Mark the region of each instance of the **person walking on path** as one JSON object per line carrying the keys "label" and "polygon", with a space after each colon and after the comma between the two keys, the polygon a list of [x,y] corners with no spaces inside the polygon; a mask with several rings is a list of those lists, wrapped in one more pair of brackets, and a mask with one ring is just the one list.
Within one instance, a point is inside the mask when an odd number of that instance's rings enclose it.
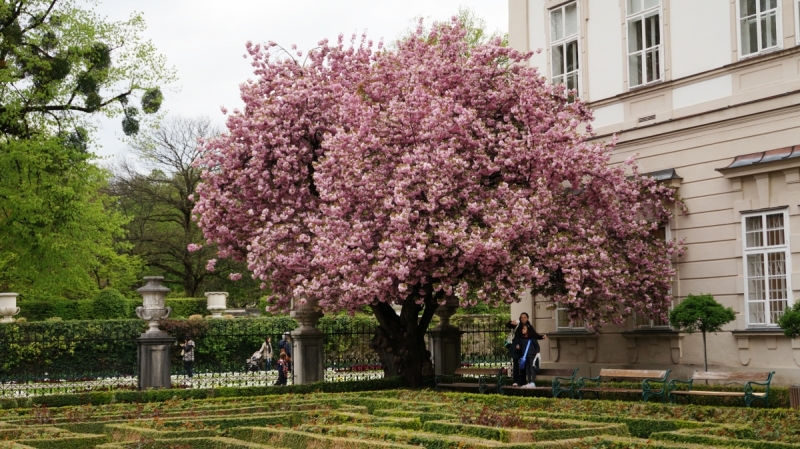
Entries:
{"label": "person walking on path", "polygon": [[273,349],[271,342],[271,337],[267,337],[262,345],[260,349],[261,354],[261,358],[263,362],[264,370],[269,372],[272,368]]}
{"label": "person walking on path", "polygon": [[186,374],[189,378],[193,378],[193,373],[194,353],[195,345],[194,341],[190,337],[186,337],[183,344],[181,344],[184,367]]}

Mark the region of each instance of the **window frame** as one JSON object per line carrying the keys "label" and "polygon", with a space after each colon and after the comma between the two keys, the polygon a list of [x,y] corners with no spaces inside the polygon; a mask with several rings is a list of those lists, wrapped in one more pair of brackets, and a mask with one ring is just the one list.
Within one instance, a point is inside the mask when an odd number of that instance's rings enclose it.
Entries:
{"label": "window frame", "polygon": [[[580,1],[576,0],[563,4],[548,10],[548,31],[547,35],[549,43],[549,53],[548,64],[550,68],[549,79],[552,84],[556,84],[554,72],[555,66],[553,63],[554,47],[560,46],[564,48],[562,55],[562,65],[563,73],[557,76],[564,78],[562,84],[568,87],[567,80],[568,75],[574,73],[576,78],[576,85],[574,90],[577,97],[581,96],[582,77],[581,73],[583,66],[581,59],[581,16]],[[566,8],[571,5],[575,5],[576,11],[576,30],[575,35],[565,36],[557,40],[553,40],[553,13],[560,10],[562,14],[562,27],[566,33]],[[576,60],[577,66],[571,73],[566,70],[567,53],[565,48],[571,41],[576,41],[577,53]]]}
{"label": "window frame", "polygon": [[[627,80],[628,90],[640,88],[664,81],[665,77],[665,61],[666,63],[665,50],[663,12],[663,4],[664,0],[658,0],[658,5],[644,10],[644,0],[638,0],[642,2],[642,10],[632,14],[628,14],[628,0],[624,2],[625,24],[625,65]],[[658,77],[650,81],[646,81],[632,86],[631,77],[631,67],[630,58],[632,54],[640,53],[643,59],[642,64],[642,79],[646,78],[646,55],[648,49],[645,45],[646,40],[644,22],[646,18],[657,14],[659,17],[658,21],[659,35],[659,44],[655,47],[649,47],[658,49]],[[630,32],[629,28],[632,21],[634,21],[638,18],[642,19],[643,46],[641,50],[631,53],[629,40]]]}
{"label": "window frame", "polygon": [[566,309],[565,307],[560,307],[560,304],[556,304],[556,332],[584,331],[588,330],[587,329],[585,322],[581,321],[576,322],[568,320],[568,317],[564,317],[568,325],[566,326],[561,326],[561,314],[565,313]]}
{"label": "window frame", "polygon": [[[776,45],[765,49],[761,49],[747,54],[743,54],[742,41],[742,34],[741,0],[735,0],[736,15],[735,22],[737,41],[736,43],[738,56],[740,60],[758,56],[783,49],[782,18],[782,0],[776,0]],[[756,39],[760,46],[761,34],[759,33]],[[757,18],[757,28],[760,29],[760,24]],[[757,9],[760,1],[756,0],[756,7]],[[756,17],[764,13],[756,12]],[[799,35],[796,39],[800,39]]]}
{"label": "window frame", "polygon": [[793,22],[795,23],[795,28],[796,44],[800,46],[800,0],[794,0],[794,18]]}
{"label": "window frame", "polygon": [[[786,302],[784,312],[794,304],[791,281],[792,267],[789,222],[790,218],[788,208],[780,208],[746,213],[742,213],[741,220],[742,255],[744,286],[744,304],[745,322],[747,328],[779,328],[777,321],[780,315],[773,320],[769,311],[770,295],[769,280],[770,276],[767,257],[763,258],[764,300],[750,300],[750,280],[748,268],[748,256],[759,254],[766,256],[769,254],[783,252],[785,261],[784,274],[786,293]],[[783,245],[767,245],[768,239],[767,233],[768,228],[766,219],[767,215],[783,214]],[[747,241],[747,219],[753,217],[762,217],[762,227],[761,231],[762,245],[756,247],[748,248]],[[751,323],[751,305],[755,303],[764,303],[764,323]]]}

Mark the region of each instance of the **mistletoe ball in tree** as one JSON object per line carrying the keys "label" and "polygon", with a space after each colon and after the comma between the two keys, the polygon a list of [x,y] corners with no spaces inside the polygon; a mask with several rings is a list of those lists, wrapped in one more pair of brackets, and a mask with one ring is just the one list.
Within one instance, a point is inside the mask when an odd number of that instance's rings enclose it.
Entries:
{"label": "mistletoe ball in tree", "polygon": [[[586,142],[591,114],[581,101],[570,102],[563,86],[551,86],[526,62],[530,56],[502,45],[500,38],[476,45],[467,38],[467,29],[456,20],[418,29],[391,49],[362,40],[352,44],[322,42],[300,63],[274,46],[247,45],[257,78],[241,86],[245,108],[228,116],[228,133],[204,143],[203,178],[194,212],[207,239],[218,244],[220,256],[246,260],[253,275],[271,285],[275,309],[288,309],[291,301],[315,300],[324,312],[355,311],[369,305],[381,324],[372,346],[381,354],[387,374],[401,374],[407,386],[419,386],[431,369],[423,338],[436,308],[453,297],[464,307],[479,302],[495,305],[517,301],[526,289],[549,295],[565,307],[571,316],[597,326],[635,312],[663,315],[670,303],[671,254],[677,250],[674,243],[652,239],[652,231],[669,218],[674,191],[638,174],[631,160],[621,166],[609,166],[610,146]],[[399,315],[391,308],[394,303],[403,307]]]}

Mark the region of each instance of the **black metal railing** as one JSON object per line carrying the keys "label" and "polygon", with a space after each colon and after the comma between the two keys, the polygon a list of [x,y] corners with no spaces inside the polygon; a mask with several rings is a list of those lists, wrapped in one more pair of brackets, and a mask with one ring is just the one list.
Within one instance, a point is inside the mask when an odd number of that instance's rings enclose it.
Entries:
{"label": "black metal railing", "polygon": [[[146,324],[139,320],[64,322],[56,326],[46,323],[27,323],[23,326],[0,326],[0,397],[38,395],[126,389],[136,389],[138,375],[136,338],[145,330]],[[297,327],[293,320],[238,319],[234,320],[217,320],[194,339],[196,346],[193,378],[189,379],[184,370],[179,341],[171,348],[172,385],[179,388],[209,388],[222,386],[271,385],[277,380],[277,371],[264,371],[264,364],[253,370],[248,361],[267,336],[271,337],[276,361],[278,356],[278,344],[283,334]],[[379,356],[370,346],[377,324],[371,319],[332,319],[321,320],[319,327],[324,333],[325,355],[325,382],[379,378],[383,373]],[[462,333],[462,364],[479,366],[498,366],[508,362],[504,344],[507,331],[495,323],[465,323],[458,323]]]}

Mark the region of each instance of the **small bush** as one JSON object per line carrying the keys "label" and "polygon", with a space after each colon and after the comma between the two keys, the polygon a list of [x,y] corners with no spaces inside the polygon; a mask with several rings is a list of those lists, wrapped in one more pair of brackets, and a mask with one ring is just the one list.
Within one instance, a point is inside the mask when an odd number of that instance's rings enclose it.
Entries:
{"label": "small bush", "polygon": [[128,309],[126,301],[123,295],[117,290],[110,288],[106,288],[96,295],[92,303],[92,310],[93,318],[98,319],[120,319],[127,318],[128,314]]}

